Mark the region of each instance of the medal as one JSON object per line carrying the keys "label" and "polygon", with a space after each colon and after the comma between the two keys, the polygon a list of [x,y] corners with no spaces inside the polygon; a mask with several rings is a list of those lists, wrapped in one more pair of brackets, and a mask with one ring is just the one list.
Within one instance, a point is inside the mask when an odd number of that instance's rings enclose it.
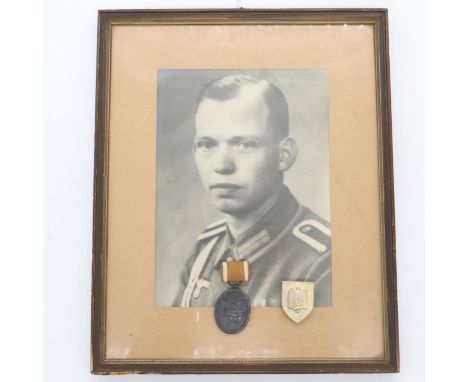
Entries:
{"label": "medal", "polygon": [[215,320],[220,330],[228,334],[235,334],[244,329],[248,322],[251,308],[249,298],[239,287],[243,281],[248,281],[249,276],[248,261],[236,261],[234,262],[221,262],[221,275],[223,282],[227,282],[230,287],[219,296],[215,304],[215,311],[214,309]]}
{"label": "medal", "polygon": [[287,281],[282,281],[282,307],[287,316],[297,323],[301,322],[303,320],[312,312],[314,305],[314,282],[309,282]]}

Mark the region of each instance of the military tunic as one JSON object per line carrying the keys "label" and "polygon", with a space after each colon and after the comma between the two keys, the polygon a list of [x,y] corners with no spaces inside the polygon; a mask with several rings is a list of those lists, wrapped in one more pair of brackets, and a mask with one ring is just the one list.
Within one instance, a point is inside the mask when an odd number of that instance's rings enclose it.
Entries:
{"label": "military tunic", "polygon": [[200,307],[213,306],[219,296],[229,286],[221,281],[220,268],[223,261],[247,260],[249,264],[250,280],[241,284],[241,288],[250,298],[252,306],[281,306],[281,297],[282,281],[311,281],[315,283],[315,306],[324,307],[332,305],[331,273],[331,231],[328,223],[307,208],[299,204],[287,187],[283,186],[277,201],[260,219],[256,224],[234,240],[226,223],[222,221],[209,225],[198,238],[194,254],[190,258],[182,277],[180,289],[174,305],[184,307],[196,306]]}

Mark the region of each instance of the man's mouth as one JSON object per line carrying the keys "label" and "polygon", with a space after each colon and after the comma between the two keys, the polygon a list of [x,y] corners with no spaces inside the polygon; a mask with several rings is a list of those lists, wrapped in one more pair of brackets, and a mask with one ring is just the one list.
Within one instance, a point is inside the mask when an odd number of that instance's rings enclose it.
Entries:
{"label": "man's mouth", "polygon": [[216,183],[209,186],[210,190],[216,190],[233,191],[237,190],[243,187],[240,186],[232,183]]}

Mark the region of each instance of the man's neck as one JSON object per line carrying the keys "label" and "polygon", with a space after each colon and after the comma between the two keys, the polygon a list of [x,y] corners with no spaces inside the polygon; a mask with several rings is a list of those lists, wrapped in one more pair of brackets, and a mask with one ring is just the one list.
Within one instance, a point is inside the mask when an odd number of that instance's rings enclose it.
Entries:
{"label": "man's neck", "polygon": [[236,239],[245,232],[257,223],[261,218],[274,204],[277,200],[281,191],[280,187],[256,209],[244,215],[225,215],[227,224],[232,235]]}

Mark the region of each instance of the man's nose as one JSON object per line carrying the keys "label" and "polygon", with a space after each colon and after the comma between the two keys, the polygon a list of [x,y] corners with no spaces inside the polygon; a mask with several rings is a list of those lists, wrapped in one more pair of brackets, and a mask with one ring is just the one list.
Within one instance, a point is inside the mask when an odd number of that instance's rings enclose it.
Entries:
{"label": "man's nose", "polygon": [[214,171],[219,174],[229,174],[235,171],[235,165],[230,148],[226,145],[220,145],[213,159],[214,163],[213,164]]}

